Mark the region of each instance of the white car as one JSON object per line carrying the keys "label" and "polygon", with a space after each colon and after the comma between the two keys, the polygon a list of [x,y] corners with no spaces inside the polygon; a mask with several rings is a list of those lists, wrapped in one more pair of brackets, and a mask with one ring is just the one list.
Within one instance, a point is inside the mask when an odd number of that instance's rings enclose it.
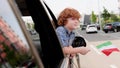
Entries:
{"label": "white car", "polygon": [[94,25],[87,25],[86,29],[86,33],[94,33],[92,32],[97,33],[98,32],[97,27]]}

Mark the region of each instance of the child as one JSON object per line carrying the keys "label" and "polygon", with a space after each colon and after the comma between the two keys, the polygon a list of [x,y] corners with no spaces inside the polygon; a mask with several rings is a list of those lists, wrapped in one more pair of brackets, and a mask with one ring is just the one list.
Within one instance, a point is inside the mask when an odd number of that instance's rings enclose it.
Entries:
{"label": "child", "polygon": [[72,45],[72,41],[74,40],[75,36],[75,34],[73,30],[75,30],[77,27],[79,23],[79,21],[80,15],[78,11],[72,8],[67,8],[63,10],[60,14],[58,18],[58,23],[59,27],[57,27],[56,32],[61,43],[63,52],[65,55],[71,55],[79,53],[83,55],[87,54],[90,50],[86,47],[78,47],[74,48],[70,45]]}

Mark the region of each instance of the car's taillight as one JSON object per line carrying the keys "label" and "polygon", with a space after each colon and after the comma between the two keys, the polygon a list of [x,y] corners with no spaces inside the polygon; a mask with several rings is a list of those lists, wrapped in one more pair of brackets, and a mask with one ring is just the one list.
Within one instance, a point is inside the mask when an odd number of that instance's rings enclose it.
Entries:
{"label": "car's taillight", "polygon": [[113,26],[109,26],[110,30],[112,27]]}

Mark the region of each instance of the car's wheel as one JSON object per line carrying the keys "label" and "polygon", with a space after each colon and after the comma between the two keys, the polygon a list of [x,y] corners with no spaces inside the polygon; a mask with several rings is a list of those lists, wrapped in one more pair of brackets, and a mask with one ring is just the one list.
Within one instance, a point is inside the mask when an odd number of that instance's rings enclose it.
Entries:
{"label": "car's wheel", "polygon": [[105,31],[105,33],[108,33],[108,31]]}

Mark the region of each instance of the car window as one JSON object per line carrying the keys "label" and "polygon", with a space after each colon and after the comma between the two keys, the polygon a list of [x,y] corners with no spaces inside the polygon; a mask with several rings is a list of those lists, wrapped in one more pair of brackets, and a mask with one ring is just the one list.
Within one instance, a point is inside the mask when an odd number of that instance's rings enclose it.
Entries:
{"label": "car window", "polygon": [[94,26],[88,26],[91,27],[96,27]]}
{"label": "car window", "polygon": [[114,25],[119,25],[120,23],[118,22],[114,23],[112,24]]}
{"label": "car window", "polygon": [[[19,8],[15,6],[16,4],[16,2],[11,1],[13,0],[8,0],[6,1],[4,0],[2,3],[4,3],[5,7],[0,10],[3,12],[2,16],[0,12],[0,15],[3,17],[0,17],[0,68],[25,68],[23,67],[29,68],[29,67],[31,68],[36,67],[38,66],[35,60],[35,58],[32,52],[31,48],[36,48],[36,54],[38,53],[37,50],[41,49],[40,48],[40,41],[36,42],[38,41],[34,41],[31,39],[36,38],[36,34],[34,33],[37,33],[33,30],[33,22],[32,22],[27,19],[27,23],[23,21],[22,16],[20,13],[21,12],[17,9]],[[31,37],[30,33],[26,30],[30,30],[28,29],[32,29],[31,31],[33,35],[34,34],[34,37]],[[4,13],[5,10],[8,14]],[[34,47],[30,47],[31,44]],[[37,38],[39,37],[38,35]],[[1,7],[1,4],[0,5]]]}
{"label": "car window", "polygon": [[113,24],[106,24],[106,26],[111,26]]}

